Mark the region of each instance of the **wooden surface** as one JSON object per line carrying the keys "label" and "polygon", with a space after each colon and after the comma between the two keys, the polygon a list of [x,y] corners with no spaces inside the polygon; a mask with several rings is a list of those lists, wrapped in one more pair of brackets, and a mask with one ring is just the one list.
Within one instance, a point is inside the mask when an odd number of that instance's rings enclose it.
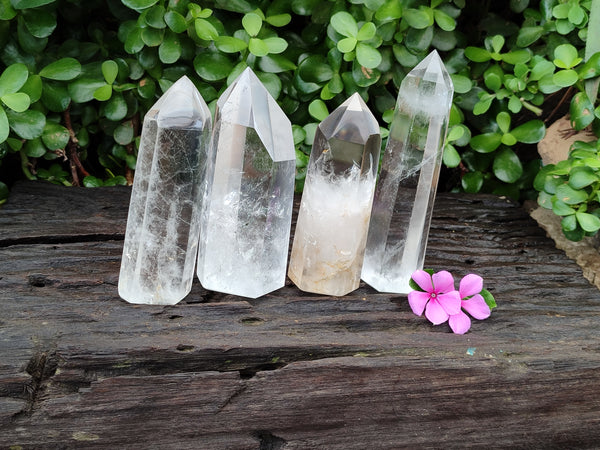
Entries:
{"label": "wooden surface", "polygon": [[0,213],[0,448],[116,448],[339,449],[496,447],[527,448],[594,448],[600,444],[600,293],[583,278],[578,266],[562,254],[520,207],[500,197],[438,194],[425,266],[453,271],[457,278],[472,271],[481,274],[500,305],[486,321],[475,321],[468,335],[454,336],[446,325],[435,327],[411,313],[405,296],[380,294],[364,284],[354,293],[338,299],[304,293],[291,285],[255,301],[206,291],[195,281],[191,294],[181,303],[170,307],[129,305],[117,296],[117,283],[129,193],[127,188],[70,189],[37,182],[17,185]]}

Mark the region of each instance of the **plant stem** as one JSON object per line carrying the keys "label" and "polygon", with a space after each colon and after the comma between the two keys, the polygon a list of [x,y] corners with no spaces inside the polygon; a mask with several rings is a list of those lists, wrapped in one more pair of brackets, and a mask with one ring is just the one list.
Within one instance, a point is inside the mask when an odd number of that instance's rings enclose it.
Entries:
{"label": "plant stem", "polygon": [[23,173],[26,177],[27,179],[31,180],[35,180],[38,178],[34,175],[33,175],[29,169],[29,160],[23,148],[18,152],[20,153],[21,161],[21,168]]}

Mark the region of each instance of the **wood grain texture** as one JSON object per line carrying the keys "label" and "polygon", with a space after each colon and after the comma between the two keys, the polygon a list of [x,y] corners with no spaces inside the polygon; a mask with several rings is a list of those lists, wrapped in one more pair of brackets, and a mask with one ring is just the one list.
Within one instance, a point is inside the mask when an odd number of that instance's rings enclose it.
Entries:
{"label": "wood grain texture", "polygon": [[0,448],[223,448],[234,449],[359,448],[456,448],[473,447],[592,448],[600,441],[600,293],[584,279],[578,266],[563,255],[519,206],[495,196],[438,194],[425,266],[452,271],[457,277],[472,271],[481,274],[500,305],[486,321],[475,321],[468,335],[454,336],[445,325],[435,327],[410,312],[405,296],[382,294],[365,285],[345,297],[335,298],[303,293],[291,284],[256,301],[204,290],[196,281],[190,295],[177,306],[133,306],[119,299],[116,289],[129,191],[121,188],[73,189],[38,183],[19,184],[0,213]]}

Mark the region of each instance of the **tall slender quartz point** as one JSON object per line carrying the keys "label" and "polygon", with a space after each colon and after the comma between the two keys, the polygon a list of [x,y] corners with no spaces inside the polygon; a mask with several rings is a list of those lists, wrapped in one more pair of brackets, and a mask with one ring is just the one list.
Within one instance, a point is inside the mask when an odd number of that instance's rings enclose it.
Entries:
{"label": "tall slender quartz point", "polygon": [[253,298],[263,295],[284,286],[292,213],[295,176],[295,152],[290,121],[249,67],[230,85],[217,102],[212,149],[217,154],[210,198],[204,204],[201,233],[202,237],[198,255],[198,278],[206,289]]}
{"label": "tall slender quartz point", "polygon": [[422,269],[441,163],[444,143],[453,94],[453,84],[437,52],[433,51],[405,77],[401,85],[375,195],[362,273],[363,280],[380,292],[410,293],[409,281],[413,271]]}
{"label": "tall slender quartz point", "polygon": [[191,289],[199,236],[200,209],[207,168],[210,164],[207,158],[211,132],[211,116],[206,104],[198,91],[189,79],[184,76],[171,86],[146,114],[144,120],[130,205],[118,286],[119,295],[128,302],[148,304],[175,304],[186,296]]}
{"label": "tall slender quartz point", "polygon": [[349,293],[359,286],[361,270],[371,210],[381,143],[381,138],[378,123],[357,92],[330,114],[317,128],[311,154],[294,239],[288,276],[302,290],[321,294],[339,296]]}

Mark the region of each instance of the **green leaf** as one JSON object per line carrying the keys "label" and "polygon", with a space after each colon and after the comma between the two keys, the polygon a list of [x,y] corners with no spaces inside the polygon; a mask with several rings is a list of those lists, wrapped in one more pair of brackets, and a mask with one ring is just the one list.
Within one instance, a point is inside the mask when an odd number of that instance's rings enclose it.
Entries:
{"label": "green leaf", "polygon": [[443,154],[443,162],[445,166],[449,168],[453,168],[458,167],[461,161],[461,158],[458,152],[454,146],[450,144],[446,144]]}
{"label": "green leaf", "polygon": [[63,83],[51,81],[47,81],[43,83],[43,88],[41,96],[42,102],[46,108],[54,112],[62,112],[67,109],[71,101],[67,86]]}
{"label": "green leaf", "polygon": [[478,171],[473,172],[469,172],[464,174],[461,180],[461,184],[464,191],[468,193],[475,193],[479,192],[483,185],[483,174]]}
{"label": "green leaf", "polygon": [[13,7],[16,9],[25,9],[36,8],[48,4],[53,3],[57,0],[12,0],[11,2]]}
{"label": "green leaf", "polygon": [[21,92],[13,93],[6,94],[0,98],[3,103],[14,111],[18,112],[22,112],[28,109],[30,105],[30,99],[29,95]]}
{"label": "green leaf", "polygon": [[466,57],[472,61],[477,62],[483,62],[487,61],[491,59],[491,55],[489,51],[484,49],[470,46],[465,49],[464,53]]}
{"label": "green leaf", "polygon": [[9,122],[5,111],[0,105],[0,143],[1,143],[5,142],[9,135],[10,131]]}
{"label": "green leaf", "polygon": [[26,155],[33,158],[40,158],[46,154],[46,148],[42,142],[41,138],[35,138],[37,139],[28,140],[25,144],[24,150]]}
{"label": "green leaf", "polygon": [[124,5],[132,9],[140,10],[148,8],[152,6],[158,2],[158,0],[121,0]]}
{"label": "green leaf", "polygon": [[594,107],[585,92],[578,92],[573,97],[570,104],[570,122],[572,127],[576,130],[582,130],[593,122],[595,117],[594,111]]}
{"label": "green leaf", "polygon": [[89,175],[89,176],[84,177],[83,181],[83,185],[86,187],[90,188],[99,187],[103,186],[104,184],[102,180],[94,176]]}
{"label": "green leaf", "polygon": [[530,26],[521,28],[517,37],[517,46],[522,47],[528,47],[542,37],[544,33],[544,27],[540,26]]}
{"label": "green leaf", "polygon": [[174,10],[170,10],[165,13],[164,18],[165,22],[170,29],[175,33],[182,33],[187,30],[187,22],[184,16],[178,12]]}
{"label": "green leaf", "polygon": [[48,121],[45,126],[41,138],[46,147],[50,150],[64,149],[68,143],[70,138],[70,134],[68,130],[63,126],[55,122]]}
{"label": "green leaf", "polygon": [[142,29],[141,34],[141,38],[145,45],[149,47],[155,47],[159,46],[162,41],[163,37],[164,30],[155,29],[155,28],[146,27]]}
{"label": "green leaf", "polygon": [[287,13],[282,13],[284,14],[279,14],[270,16],[266,18],[267,23],[268,23],[273,26],[278,27],[283,27],[290,23],[291,21],[291,15]]}
{"label": "green leaf", "polygon": [[116,62],[112,60],[107,60],[102,63],[101,67],[102,73],[107,84],[111,84],[115,81],[118,74],[118,66]]}
{"label": "green leaf", "polygon": [[109,100],[112,94],[112,85],[104,84],[104,85],[99,87],[94,91],[93,96],[96,100],[103,101]]}
{"label": "green leaf", "polygon": [[130,54],[135,54],[142,50],[145,44],[142,38],[142,29],[136,27],[131,30],[127,36],[124,47],[125,51]]}
{"label": "green leaf", "polygon": [[410,27],[418,29],[423,29],[433,25],[434,21],[433,13],[431,9],[419,9],[409,8],[403,11],[403,19],[408,23]]}
{"label": "green leaf", "polygon": [[468,93],[471,89],[473,85],[471,80],[467,77],[463,75],[455,74],[451,74],[450,76],[454,85],[454,89],[455,93],[463,94]]}
{"label": "green leaf", "polygon": [[17,13],[13,7],[12,6],[10,0],[0,0],[0,20],[5,21],[9,21],[15,17]]}
{"label": "green leaf", "polygon": [[356,57],[358,62],[363,66],[369,69],[373,69],[377,67],[382,61],[382,57],[379,51],[371,46],[365,43],[359,42],[356,47]]}
{"label": "green leaf", "polygon": [[513,146],[517,141],[515,137],[510,133],[504,133],[502,136],[501,143],[508,146]]}
{"label": "green leaf", "polygon": [[374,23],[370,22],[366,22],[359,30],[356,36],[356,39],[360,41],[364,41],[372,39],[376,34],[377,29]]}
{"label": "green leaf", "polygon": [[41,136],[46,122],[46,117],[42,112],[35,110],[28,110],[20,113],[11,111],[10,110],[6,112],[11,129],[20,137],[27,140],[34,139]]}
{"label": "green leaf", "polygon": [[132,142],[134,137],[133,126],[131,120],[126,122],[118,125],[115,129],[113,133],[113,137],[117,143],[123,145],[127,145]]}
{"label": "green leaf", "polygon": [[445,31],[453,31],[456,27],[456,20],[446,13],[441,10],[436,9],[434,12],[434,17],[435,21],[440,28]]}
{"label": "green leaf", "polygon": [[499,90],[502,86],[503,76],[504,78],[504,73],[500,66],[495,64],[491,66],[484,72],[483,76],[485,85],[491,90],[495,92]]}
{"label": "green leaf", "polygon": [[500,53],[501,50],[504,45],[505,41],[505,38],[501,35],[493,35],[489,41],[492,49],[494,53]]}
{"label": "green leaf", "polygon": [[182,47],[177,34],[167,31],[163,40],[159,47],[158,53],[160,61],[166,64],[172,64],[179,60],[181,56],[182,52]]}
{"label": "green leaf", "polygon": [[558,198],[553,198],[552,201],[552,210],[556,215],[561,216],[567,216],[572,215],[577,211],[571,207]]}
{"label": "green leaf", "polygon": [[487,290],[483,289],[480,293],[487,305],[490,309],[493,309],[497,307],[497,305],[493,295]]}
{"label": "green leaf", "polygon": [[579,78],[583,79],[587,79],[596,77],[600,75],[600,52],[597,52],[589,58],[589,60],[578,69]]}
{"label": "green leaf", "polygon": [[40,76],[49,79],[61,81],[66,81],[74,79],[81,74],[81,64],[75,59],[70,57],[66,57],[49,64],[42,69],[39,73]]}
{"label": "green leaf", "polygon": [[165,8],[161,5],[153,5],[145,14],[145,20],[148,25],[154,28],[161,29],[165,28],[166,24],[164,19],[165,13]]}
{"label": "green leaf", "polygon": [[523,49],[521,50],[517,50],[502,54],[501,59],[505,62],[509,64],[515,65],[521,63],[527,63],[531,58],[531,52],[527,49]]}
{"label": "green leaf", "polygon": [[587,192],[580,190],[576,190],[567,184],[562,184],[556,188],[556,198],[562,201],[568,205],[574,205],[585,202],[588,198]]}
{"label": "green leaf", "polygon": [[518,142],[529,144],[537,143],[544,137],[546,132],[546,128],[543,121],[535,119],[527,122],[511,130],[511,134],[516,138]]}
{"label": "green leaf", "polygon": [[329,114],[327,107],[323,101],[319,99],[314,99],[309,105],[308,110],[310,115],[314,118],[319,121],[323,121]]}
{"label": "green leaf", "polygon": [[248,45],[245,41],[234,37],[228,36],[219,36],[215,41],[215,45],[221,52],[228,53],[236,53],[242,51],[246,49]]}
{"label": "green leaf", "polygon": [[353,52],[357,44],[357,39],[354,37],[346,37],[348,38],[341,39],[337,44],[337,48],[340,52],[345,53]]}
{"label": "green leaf", "polygon": [[574,209],[572,214],[566,215],[562,218],[561,223],[561,227],[564,233],[565,232],[571,232],[577,229],[577,220],[575,215],[575,211]]}
{"label": "green leaf", "polygon": [[32,35],[37,38],[45,38],[51,35],[57,25],[56,18],[51,14],[42,10],[36,10],[26,9],[21,13],[25,23],[25,26]]}
{"label": "green leaf", "polygon": [[535,58],[532,60],[534,65],[530,73],[530,80],[537,81],[548,75],[552,75],[554,71],[555,67],[553,63],[544,59],[538,60]]}
{"label": "green leaf", "polygon": [[112,96],[106,105],[104,111],[107,118],[112,121],[119,121],[125,118],[127,114],[128,109],[127,104],[122,94],[118,93]]}
{"label": "green leaf", "polygon": [[510,129],[511,119],[510,115],[506,112],[500,112],[496,117],[496,121],[500,130],[504,133],[508,133],[509,129]]}
{"label": "green leaf", "polygon": [[574,167],[571,171],[569,175],[569,180],[568,184],[573,188],[578,190],[586,187],[598,181],[599,181],[598,175],[596,173],[592,168],[584,166]]}
{"label": "green leaf", "polygon": [[9,65],[0,76],[0,96],[3,96],[7,94],[17,92],[25,83],[29,75],[29,71],[25,65],[20,63]]}
{"label": "green leaf", "polygon": [[277,54],[281,53],[286,50],[288,45],[287,41],[281,38],[277,37],[270,37],[262,40],[267,47],[269,54]]}
{"label": "green leaf", "polygon": [[600,218],[592,214],[578,211],[575,215],[576,215],[577,221],[583,230],[589,233],[593,233],[597,232],[600,228]]}
{"label": "green leaf", "polygon": [[228,77],[234,66],[232,62],[224,55],[219,53],[206,52],[197,55],[193,62],[195,69],[199,76],[208,81],[217,81]]}
{"label": "green leaf", "polygon": [[512,149],[505,147],[498,151],[493,163],[493,167],[494,175],[499,179],[507,183],[514,183],[520,178],[523,173],[523,167],[518,157]]}
{"label": "green leaf", "polygon": [[272,73],[278,73],[295,70],[297,67],[293,62],[286,58],[280,55],[268,55],[259,59],[258,65],[260,69],[265,72]]}
{"label": "green leaf", "polygon": [[260,31],[262,27],[263,20],[260,16],[254,13],[248,13],[243,16],[242,20],[242,24],[247,33],[252,37],[257,36]]}
{"label": "green leaf", "polygon": [[386,2],[376,11],[375,18],[380,21],[385,22],[394,20],[399,19],[402,15],[402,5],[396,0],[386,0]]}
{"label": "green leaf", "polygon": [[561,44],[555,48],[554,53],[554,64],[558,67],[564,69],[570,69],[578,64],[582,59],[578,55],[577,49],[573,45],[569,44]]}
{"label": "green leaf", "polygon": [[358,26],[356,21],[352,15],[345,11],[341,11],[334,14],[331,18],[331,24],[335,31],[344,36],[349,37],[356,37],[358,33]]}
{"label": "green leaf", "polygon": [[502,137],[502,133],[486,133],[475,136],[473,136],[470,142],[470,146],[476,151],[480,153],[487,153],[491,152],[495,150],[500,146]]}
{"label": "green leaf", "polygon": [[568,87],[573,85],[577,82],[579,78],[578,74],[575,70],[571,69],[567,69],[565,70],[561,70],[557,72],[552,76],[552,80],[554,84],[560,87]]}
{"label": "green leaf", "polygon": [[215,27],[207,20],[202,18],[199,18],[194,21],[194,25],[197,36],[201,39],[211,41],[216,39],[219,35],[219,34]]}
{"label": "green leaf", "polygon": [[269,49],[267,45],[264,40],[257,38],[250,38],[249,42],[248,47],[250,51],[253,55],[261,57],[269,54]]}
{"label": "green leaf", "polygon": [[328,81],[332,78],[334,73],[324,57],[315,54],[304,59],[300,64],[298,68],[298,74],[303,81],[311,83],[322,83]]}
{"label": "green leaf", "polygon": [[276,74],[271,73],[267,73],[257,72],[257,76],[273,98],[277,100],[281,92],[282,87],[282,83],[280,79]]}

